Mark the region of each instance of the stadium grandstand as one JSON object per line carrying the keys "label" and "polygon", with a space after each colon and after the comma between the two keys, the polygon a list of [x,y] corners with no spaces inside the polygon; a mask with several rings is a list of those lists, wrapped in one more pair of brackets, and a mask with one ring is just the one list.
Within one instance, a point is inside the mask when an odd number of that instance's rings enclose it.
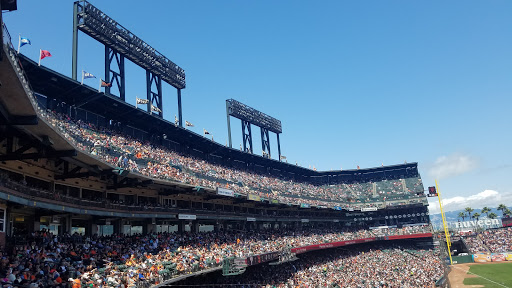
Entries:
{"label": "stadium grandstand", "polygon": [[[157,113],[143,111],[115,96],[83,85],[77,80],[39,65],[16,51],[6,26],[2,23],[2,45],[0,69],[0,245],[3,250],[0,271],[0,284],[7,287],[148,287],[207,281],[229,286],[245,283],[258,287],[270,285],[307,285],[338,285],[349,280],[347,274],[355,274],[350,285],[380,285],[384,287],[430,287],[444,274],[439,248],[434,245],[424,187],[416,163],[343,171],[316,171],[223,146],[164,119]],[[239,276],[218,279],[218,274]],[[499,247],[500,243],[488,242],[489,247]],[[184,79],[177,87],[184,88]]]}

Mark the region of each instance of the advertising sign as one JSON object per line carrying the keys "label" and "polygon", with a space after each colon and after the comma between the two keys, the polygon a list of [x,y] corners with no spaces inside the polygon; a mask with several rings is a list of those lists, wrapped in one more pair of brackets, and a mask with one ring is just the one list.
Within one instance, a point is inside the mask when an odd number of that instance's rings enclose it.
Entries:
{"label": "advertising sign", "polygon": [[455,228],[463,228],[472,229],[480,227],[485,229],[495,227],[502,227],[501,219],[486,219],[482,220],[477,220],[461,222],[451,223]]}
{"label": "advertising sign", "polygon": [[257,201],[261,201],[261,198],[259,196],[252,194],[248,194],[247,198],[248,200]]}
{"label": "advertising sign", "polygon": [[506,254],[498,253],[493,253],[492,252],[491,257],[492,262],[499,262],[506,261]]}
{"label": "advertising sign", "polygon": [[217,187],[217,194],[219,195],[231,197],[234,197],[234,192],[231,190],[219,187]]}
{"label": "advertising sign", "polygon": [[196,215],[184,214],[178,214],[178,219],[187,220],[196,220]]}
{"label": "advertising sign", "polygon": [[474,262],[478,263],[482,263],[491,262],[491,255],[489,254],[474,254],[473,257]]}
{"label": "advertising sign", "polygon": [[364,207],[366,208],[361,208],[361,211],[364,212],[373,211],[377,211],[377,208],[375,207]]}
{"label": "advertising sign", "polygon": [[248,266],[255,265],[273,260],[278,258],[280,253],[280,251],[278,252],[273,252],[259,255],[251,256],[247,257],[245,262]]}

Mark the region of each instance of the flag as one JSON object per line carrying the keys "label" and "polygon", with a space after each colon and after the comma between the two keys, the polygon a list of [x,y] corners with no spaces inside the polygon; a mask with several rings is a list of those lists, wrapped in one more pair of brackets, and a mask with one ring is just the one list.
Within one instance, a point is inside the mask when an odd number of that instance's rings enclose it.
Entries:
{"label": "flag", "polygon": [[110,83],[105,82],[105,81],[100,78],[98,92],[101,92],[101,87],[112,87],[112,84]]}
{"label": "flag", "polygon": [[20,47],[21,47],[28,44],[29,45],[31,45],[31,41],[27,38],[21,37],[20,40]]}
{"label": "flag", "polygon": [[186,126],[190,127],[194,127],[194,125],[188,121],[185,121]]}
{"label": "flag", "polygon": [[361,169],[360,168],[359,164],[358,166],[357,164],[357,170]]}
{"label": "flag", "polygon": [[103,87],[112,87],[112,84],[104,81],[105,80],[100,79],[100,86]]}
{"label": "flag", "polygon": [[282,160],[286,160],[287,159],[286,156],[281,155],[280,158]]}
{"label": "flag", "polygon": [[82,83],[83,85],[84,79],[92,78],[96,78],[93,74],[86,72],[82,70],[82,80],[81,85]]}
{"label": "flag", "polygon": [[162,112],[159,108],[153,105],[151,105],[151,111],[157,112],[160,113]]}
{"label": "flag", "polygon": [[50,52],[46,50],[40,50],[40,60],[41,60],[47,57],[51,57],[52,56]]}
{"label": "flag", "polygon": [[148,104],[149,102],[149,100],[147,99],[141,99],[136,97],[136,104]]}
{"label": "flag", "polygon": [[175,116],[175,125],[176,127],[179,123],[179,121],[176,115]]}
{"label": "flag", "polygon": [[47,57],[51,57],[52,56],[50,52],[46,50],[42,50],[40,49],[39,61],[38,65],[40,66],[41,60]]}
{"label": "flag", "polygon": [[206,129],[202,129],[204,130],[204,135],[210,135],[210,134]]}
{"label": "flag", "polygon": [[83,77],[85,79],[92,78],[96,78],[94,75],[88,72],[85,72],[84,70],[83,74],[84,72]]}
{"label": "flag", "polygon": [[29,45],[31,45],[31,41],[27,38],[26,38],[19,36],[19,40],[18,51],[19,54],[20,48],[21,47],[28,44]]}

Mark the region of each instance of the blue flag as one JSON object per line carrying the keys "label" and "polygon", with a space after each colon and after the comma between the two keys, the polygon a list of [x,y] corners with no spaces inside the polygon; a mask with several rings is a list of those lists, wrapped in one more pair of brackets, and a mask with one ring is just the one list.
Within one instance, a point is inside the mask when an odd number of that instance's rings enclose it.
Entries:
{"label": "blue flag", "polygon": [[84,77],[84,79],[93,78],[97,78],[92,74],[84,71],[83,79]]}
{"label": "blue flag", "polygon": [[20,47],[21,47],[27,44],[30,45],[31,45],[31,41],[27,38],[21,37],[20,40]]}

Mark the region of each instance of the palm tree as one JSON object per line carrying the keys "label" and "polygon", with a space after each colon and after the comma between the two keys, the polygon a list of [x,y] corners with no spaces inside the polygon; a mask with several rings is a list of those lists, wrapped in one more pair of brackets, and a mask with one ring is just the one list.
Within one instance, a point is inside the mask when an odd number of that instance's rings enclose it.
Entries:
{"label": "palm tree", "polygon": [[483,207],[481,211],[482,214],[486,214],[488,216],[492,209],[486,206],[487,207]]}
{"label": "palm tree", "polygon": [[467,212],[469,216],[470,219],[471,217],[471,213],[475,210],[470,207],[466,207],[465,210],[465,212]]}
{"label": "palm tree", "polygon": [[489,219],[496,219],[498,215],[494,213],[489,213],[488,216]]}
{"label": "palm tree", "polygon": [[506,207],[503,213],[505,213],[503,214],[509,217],[512,216],[512,210],[511,210],[507,208]]}
{"label": "palm tree", "polygon": [[458,218],[462,218],[462,221],[464,221],[466,216],[467,215],[463,212],[459,212],[458,217]]}
{"label": "palm tree", "polygon": [[501,210],[503,214],[504,215],[507,208],[506,205],[502,204],[499,204],[498,208],[496,209],[499,211]]}
{"label": "palm tree", "polygon": [[479,219],[479,218],[481,215],[481,214],[477,212],[473,214],[472,218],[476,218],[477,222]]}

